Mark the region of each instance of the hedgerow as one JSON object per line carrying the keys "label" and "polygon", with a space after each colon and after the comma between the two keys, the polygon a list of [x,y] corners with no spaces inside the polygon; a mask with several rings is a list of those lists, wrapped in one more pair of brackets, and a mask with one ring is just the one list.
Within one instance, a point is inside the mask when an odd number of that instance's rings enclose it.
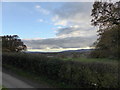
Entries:
{"label": "hedgerow", "polygon": [[25,53],[3,53],[2,58],[2,63],[7,65],[11,65],[17,68],[19,68],[25,71],[39,75],[43,75],[51,79],[60,81],[61,83],[65,83],[65,84],[74,86],[75,87],[85,87],[91,88],[89,87],[96,88],[103,88],[101,87],[108,88],[118,88],[119,86],[119,78],[118,78],[120,74],[118,70],[119,68],[118,63],[114,64],[110,63],[98,62],[93,62],[91,63],[87,62],[71,61],[67,61],[61,60],[58,58],[49,58],[42,55],[36,55]]}

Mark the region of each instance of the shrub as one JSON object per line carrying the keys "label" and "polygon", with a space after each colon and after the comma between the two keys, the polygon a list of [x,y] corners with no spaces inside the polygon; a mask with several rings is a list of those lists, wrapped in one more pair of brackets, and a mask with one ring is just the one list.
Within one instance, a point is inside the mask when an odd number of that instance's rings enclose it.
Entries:
{"label": "shrub", "polygon": [[4,53],[2,56],[3,60],[2,61],[3,65],[5,64],[15,66],[13,67],[19,68],[23,70],[28,71],[32,73],[34,73],[38,75],[43,75],[51,79],[56,80],[57,80],[66,84],[69,85],[76,87],[85,87],[102,88],[100,87],[109,88],[118,88],[119,86],[118,84],[119,80],[118,75],[119,75],[118,70],[118,66],[117,62],[116,64],[100,62],[95,62],[89,63],[85,62],[73,61],[64,61],[57,58],[48,58],[44,56],[40,55],[35,55],[24,53]]}

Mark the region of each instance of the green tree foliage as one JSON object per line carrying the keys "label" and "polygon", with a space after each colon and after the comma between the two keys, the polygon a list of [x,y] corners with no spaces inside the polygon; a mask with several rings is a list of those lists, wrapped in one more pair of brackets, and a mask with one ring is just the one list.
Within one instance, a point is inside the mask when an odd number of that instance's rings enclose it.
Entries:
{"label": "green tree foliage", "polygon": [[22,39],[19,39],[18,35],[12,35],[14,36],[8,35],[4,36],[2,36],[2,49],[3,51],[7,51],[12,52],[10,51],[15,52],[25,51],[27,48],[25,44],[24,46],[24,43],[20,40]]}
{"label": "green tree foliage", "polygon": [[97,50],[93,51],[91,55],[95,57],[110,57],[115,58],[115,57],[119,58],[120,57],[119,54],[120,49],[119,47],[120,43],[119,39],[120,35],[120,1],[115,3],[107,2],[100,2],[96,1],[98,2],[94,2],[91,16],[93,16],[93,17],[92,21],[91,19],[92,25],[97,26],[99,27],[98,34],[99,38],[97,40],[94,44]]}
{"label": "green tree foliage", "polygon": [[120,1],[115,3],[103,2],[98,2],[98,1],[94,3],[93,6],[92,12],[91,16],[93,16],[92,23],[92,25],[99,26],[101,28],[111,27],[115,25],[119,25],[120,23]]}

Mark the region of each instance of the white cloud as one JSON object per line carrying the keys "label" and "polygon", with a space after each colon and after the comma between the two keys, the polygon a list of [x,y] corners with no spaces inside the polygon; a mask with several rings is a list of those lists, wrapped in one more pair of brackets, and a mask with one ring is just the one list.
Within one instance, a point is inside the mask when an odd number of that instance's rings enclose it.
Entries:
{"label": "white cloud", "polygon": [[[47,49],[34,49],[28,48],[28,51],[37,52],[58,52],[68,50],[75,50],[82,49],[84,48],[59,48],[49,49],[51,48]],[[84,49],[90,49],[90,47],[85,47]]]}
{"label": "white cloud", "polygon": [[52,19],[52,20],[54,24],[55,25],[66,26],[68,21],[65,19],[60,19],[58,15],[55,15]]}
{"label": "white cloud", "polygon": [[78,36],[80,37],[73,37],[59,38],[55,38],[45,39],[31,40],[23,40],[23,42],[29,47],[33,47],[30,49],[47,49],[45,50],[52,49],[50,50],[55,49],[59,49],[64,48],[62,49],[77,48],[83,48],[90,47],[96,39],[96,36],[88,37],[82,37]]}
{"label": "white cloud", "polygon": [[51,13],[47,10],[43,8],[39,5],[36,5],[35,7],[37,11],[43,14],[49,15],[47,14]]}
{"label": "white cloud", "polygon": [[57,16],[56,14],[52,19],[53,22],[57,21],[59,18],[58,14]]}
{"label": "white cloud", "polygon": [[36,38],[28,39],[22,39],[27,41],[36,40],[42,40],[42,38],[38,38],[40,37]]}
{"label": "white cloud", "polygon": [[57,29],[63,28],[62,27],[62,26],[58,26]]}
{"label": "white cloud", "polygon": [[44,22],[44,20],[43,19],[39,19],[36,21],[40,22]]}
{"label": "white cloud", "polygon": [[89,36],[93,37],[91,36],[97,36],[96,33],[96,29],[92,27],[81,28],[80,26],[76,25],[74,26],[72,26],[64,28],[60,28],[56,30],[56,37],[59,38],[72,37],[91,37]]}
{"label": "white cloud", "polygon": [[57,25],[66,26],[68,22],[65,20],[58,20],[60,21],[56,21],[54,25]]}
{"label": "white cloud", "polygon": [[[56,50],[60,50],[77,49],[90,47],[94,42],[97,38],[96,32],[96,28],[95,28],[89,24],[91,24],[90,20],[91,20],[90,14],[92,6],[92,3],[65,3],[65,4],[61,6],[62,7],[56,9],[52,12],[54,16],[53,15],[52,21],[56,27],[55,34],[56,32],[56,37],[54,38],[46,39],[28,40],[23,40],[28,47],[33,47],[30,49],[34,49],[38,50],[40,49],[45,51]],[[44,11],[45,10],[41,7],[37,6],[37,8],[35,9],[39,10],[39,12],[43,13]],[[41,19],[40,22],[42,21]]]}
{"label": "white cloud", "polygon": [[85,3],[82,2],[78,2],[80,3],[67,3],[63,4],[60,8],[58,8],[52,12],[56,15],[52,18],[52,20],[54,23],[54,25],[61,26],[63,26],[63,28],[58,28],[56,35],[57,38],[72,37],[76,37],[80,36],[84,37],[97,35],[96,34],[96,27],[95,29],[92,25],[91,27],[91,16],[90,16],[92,8],[92,3],[88,2],[90,3],[85,2],[87,3],[83,2]]}
{"label": "white cloud", "polygon": [[40,8],[41,6],[40,5],[36,5],[35,8]]}

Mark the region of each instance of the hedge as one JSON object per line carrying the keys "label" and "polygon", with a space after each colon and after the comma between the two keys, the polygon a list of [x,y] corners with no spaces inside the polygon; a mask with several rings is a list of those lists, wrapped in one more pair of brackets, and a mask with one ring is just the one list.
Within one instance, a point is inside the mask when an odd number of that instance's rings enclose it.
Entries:
{"label": "hedge", "polygon": [[98,62],[86,63],[88,62],[71,61],[67,61],[61,60],[57,58],[48,58],[44,56],[40,55],[36,55],[25,53],[4,53],[2,56],[2,63],[7,65],[11,65],[17,68],[19,68],[23,70],[28,71],[32,73],[34,73],[38,75],[43,75],[51,79],[56,80],[57,80],[68,85],[71,85],[75,87],[99,88],[118,88],[120,87],[119,82],[119,78],[118,78],[120,74],[118,71],[119,68],[118,63],[114,64],[110,63]]}

